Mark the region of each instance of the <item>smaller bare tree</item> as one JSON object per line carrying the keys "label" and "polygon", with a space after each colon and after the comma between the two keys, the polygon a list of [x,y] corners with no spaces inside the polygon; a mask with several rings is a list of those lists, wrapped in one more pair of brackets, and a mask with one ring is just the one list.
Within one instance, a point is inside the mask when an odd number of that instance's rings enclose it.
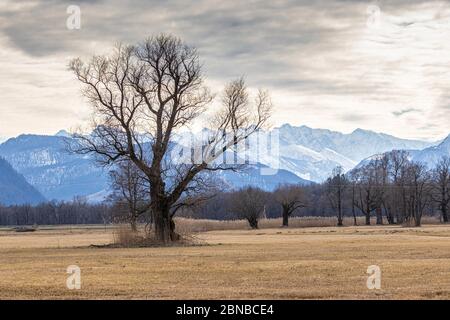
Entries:
{"label": "smaller bare tree", "polygon": [[448,222],[448,212],[450,201],[450,157],[443,157],[438,163],[433,173],[433,181],[434,189],[432,194],[433,198],[433,201],[437,203],[441,212],[442,220],[445,224]]}
{"label": "smaller bare tree", "polygon": [[280,185],[274,192],[275,199],[277,203],[281,205],[282,209],[282,216],[283,220],[282,227],[288,227],[289,221],[289,217],[295,212],[301,208],[306,207],[306,201],[304,191],[301,186],[297,185]]}
{"label": "smaller bare tree", "polygon": [[344,195],[346,190],[348,186],[348,182],[343,171],[342,167],[338,166],[333,170],[331,178],[330,176],[326,183],[327,191],[327,195],[331,205],[334,210],[336,211],[338,220],[338,226],[343,226],[343,209]]}
{"label": "smaller bare tree", "polygon": [[262,190],[258,188],[252,187],[247,187],[233,193],[230,198],[230,206],[232,211],[238,218],[247,220],[249,224],[252,229],[258,229],[258,223],[263,213],[265,205],[267,201],[267,193]]}
{"label": "smaller bare tree", "polygon": [[409,221],[413,219],[417,227],[421,226],[421,220],[424,213],[425,209],[429,204],[431,200],[431,185],[430,172],[426,170],[426,166],[422,163],[412,163],[407,167],[408,175],[408,204],[409,212],[407,220]]}
{"label": "smaller bare tree", "polygon": [[149,183],[144,174],[137,168],[135,164],[130,161],[123,161],[116,166],[116,169],[110,172],[112,188],[112,193],[109,198],[116,203],[116,208],[123,206],[126,207],[125,219],[129,222],[133,231],[137,231],[137,219],[150,210],[150,202],[148,188]]}

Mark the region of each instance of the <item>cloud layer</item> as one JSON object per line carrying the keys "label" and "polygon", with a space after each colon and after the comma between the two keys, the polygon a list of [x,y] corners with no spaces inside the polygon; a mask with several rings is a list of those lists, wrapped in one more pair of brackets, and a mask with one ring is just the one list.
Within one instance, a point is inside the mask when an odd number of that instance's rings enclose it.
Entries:
{"label": "cloud layer", "polygon": [[[359,127],[386,132],[403,137],[437,139],[449,134],[450,103],[448,91],[450,78],[450,3],[423,1],[309,1],[280,0],[226,1],[211,0],[139,1],[135,0],[91,1],[33,0],[17,2],[9,0],[0,4],[0,89],[2,96],[0,107],[0,136],[11,136],[23,132],[52,133],[61,128],[69,128],[80,124],[89,117],[89,109],[79,95],[79,87],[65,68],[70,57],[106,53],[116,41],[134,43],[161,31],[174,33],[199,49],[210,85],[217,91],[230,79],[244,74],[250,86],[268,88],[272,93],[276,108],[273,124],[288,122],[349,132]],[[81,30],[66,29],[67,6],[76,3],[81,9]]]}

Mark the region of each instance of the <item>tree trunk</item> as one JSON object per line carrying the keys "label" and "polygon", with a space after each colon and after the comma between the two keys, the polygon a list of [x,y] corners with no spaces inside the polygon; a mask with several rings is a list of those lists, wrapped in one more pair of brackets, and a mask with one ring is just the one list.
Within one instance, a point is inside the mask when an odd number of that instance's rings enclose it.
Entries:
{"label": "tree trunk", "polygon": [[365,223],[366,225],[370,225],[371,224],[370,221],[370,212],[367,212],[365,215]]}
{"label": "tree trunk", "polygon": [[343,226],[343,222],[342,207],[342,197],[341,190],[339,187],[338,194],[338,222],[337,226]]}
{"label": "tree trunk", "polygon": [[366,213],[365,211],[366,219],[366,225],[370,225],[371,224],[370,221],[370,214],[371,210],[370,205],[370,196],[368,195],[366,195]]}
{"label": "tree trunk", "polygon": [[352,193],[352,213],[354,221],[354,226],[357,226],[357,220],[355,206],[355,188],[353,184]]}
{"label": "tree trunk", "polygon": [[248,220],[249,224],[252,229],[258,229],[258,219],[253,217],[252,217],[248,218]]}
{"label": "tree trunk", "polygon": [[169,208],[153,208],[153,214],[155,229],[155,235],[157,240],[163,243],[168,243],[180,240],[180,236],[175,232],[175,224],[170,214]]}
{"label": "tree trunk", "polygon": [[418,212],[415,216],[415,225],[416,227],[420,227],[421,225],[421,214],[420,216]]}
{"label": "tree trunk", "polygon": [[381,225],[383,224],[382,211],[381,207],[378,207],[376,210],[376,223],[377,225]]}
{"label": "tree trunk", "polygon": [[283,222],[282,226],[284,227],[288,227],[289,219],[289,214],[287,210],[285,209],[283,209]]}
{"label": "tree trunk", "polygon": [[389,205],[385,210],[386,210],[386,214],[388,222],[388,224],[392,224],[391,225],[396,223],[395,220],[395,214],[394,216],[392,208]]}
{"label": "tree trunk", "polygon": [[130,220],[131,229],[133,232],[137,232],[137,226],[136,217],[135,215],[131,215]]}
{"label": "tree trunk", "polygon": [[444,223],[448,223],[448,218],[447,207],[445,203],[442,203],[441,208],[442,215],[443,221]]}
{"label": "tree trunk", "polygon": [[341,216],[338,217],[338,222],[337,226],[343,226],[343,220]]}

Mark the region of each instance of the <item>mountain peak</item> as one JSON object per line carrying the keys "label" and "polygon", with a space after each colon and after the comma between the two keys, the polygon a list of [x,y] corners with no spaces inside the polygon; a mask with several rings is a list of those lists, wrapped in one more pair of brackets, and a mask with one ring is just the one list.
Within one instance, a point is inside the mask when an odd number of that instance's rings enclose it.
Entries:
{"label": "mountain peak", "polygon": [[71,137],[71,134],[67,131],[63,129],[63,130],[58,131],[55,135],[55,136],[64,137]]}
{"label": "mountain peak", "polygon": [[450,149],[450,133],[439,145],[439,147],[445,147]]}
{"label": "mountain peak", "polygon": [[362,129],[360,128],[355,129],[352,133],[353,134],[377,134],[374,131]]}

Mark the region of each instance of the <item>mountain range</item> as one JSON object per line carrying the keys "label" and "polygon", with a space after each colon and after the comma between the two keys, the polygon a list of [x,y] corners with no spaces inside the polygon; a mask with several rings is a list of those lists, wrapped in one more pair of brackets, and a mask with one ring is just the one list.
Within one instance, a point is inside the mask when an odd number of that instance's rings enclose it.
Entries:
{"label": "mountain range", "polygon": [[[422,150],[413,150],[403,149],[408,152],[410,161],[424,163],[429,169],[433,169],[441,159],[445,156],[450,156],[450,134],[449,136],[437,144],[438,145],[431,146]],[[385,153],[379,153],[371,156],[363,160],[356,166],[357,168],[369,163],[372,160],[379,159]]]}
{"label": "mountain range", "polygon": [[[419,150],[433,146],[435,143],[413,140],[402,139],[389,135],[361,129],[358,129],[348,134],[322,129],[313,129],[306,126],[295,127],[287,124],[266,133],[271,135],[275,131],[279,137],[279,151],[274,153],[273,155],[263,156],[259,161],[264,164],[271,166],[277,165],[277,167],[290,171],[295,174],[304,179],[316,182],[320,182],[325,180],[336,166],[342,166],[346,172],[354,167],[362,160],[372,155],[382,153],[396,149]],[[250,154],[258,154],[254,152]]]}
{"label": "mountain range", "polygon": [[429,147],[419,151],[415,150],[410,152],[412,157],[412,160],[416,162],[421,162],[427,164],[429,168],[435,167],[438,162],[445,156],[450,156],[450,135],[437,145]]}
{"label": "mountain range", "polygon": [[[303,184],[324,181],[338,164],[346,170],[350,170],[369,157],[396,149],[409,150],[415,159],[432,164],[444,154],[450,154],[450,138],[446,139],[440,143],[402,139],[389,135],[366,130],[358,129],[348,134],[322,129],[315,129],[304,126],[293,126],[286,124],[273,130],[262,132],[262,135],[277,135],[277,152],[270,148],[263,152],[249,152],[252,165],[242,172],[223,171],[216,174],[224,182],[224,186],[235,188],[247,185],[255,185],[270,191],[281,183],[299,183]],[[8,140],[0,144],[0,155],[39,192],[47,199],[70,200],[77,196],[85,196],[89,201],[96,202],[105,198],[109,194],[108,177],[108,170],[98,165],[91,156],[68,153],[66,147],[71,138],[67,132],[61,131],[54,136],[38,135],[22,135]],[[261,168],[272,169],[273,175],[261,175]],[[4,169],[0,168],[0,179],[4,174]]]}
{"label": "mountain range", "polygon": [[46,200],[42,194],[29,184],[23,176],[14,170],[12,166],[4,159],[0,158],[0,205],[27,204],[37,204],[45,201]]}
{"label": "mountain range", "polygon": [[91,156],[72,154],[67,151],[66,145],[66,137],[59,135],[54,136],[34,135],[21,135],[17,137],[10,139],[0,145],[0,155],[12,165],[14,169],[23,175],[27,181],[43,194],[48,200],[72,200],[74,196],[88,196],[108,188],[108,172],[97,165]]}

